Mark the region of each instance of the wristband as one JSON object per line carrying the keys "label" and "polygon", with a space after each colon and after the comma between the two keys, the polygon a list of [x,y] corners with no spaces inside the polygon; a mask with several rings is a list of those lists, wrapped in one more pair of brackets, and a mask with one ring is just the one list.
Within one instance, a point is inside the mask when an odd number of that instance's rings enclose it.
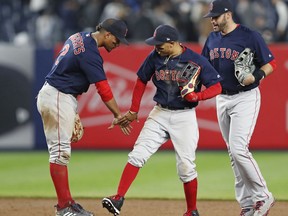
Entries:
{"label": "wristband", "polygon": [[260,69],[256,71],[253,73],[254,79],[255,77],[255,82],[258,82],[262,79],[266,77],[266,75],[264,71]]}
{"label": "wristband", "polygon": [[203,93],[201,92],[197,92],[196,94],[198,97],[198,101],[204,100],[203,99]]}

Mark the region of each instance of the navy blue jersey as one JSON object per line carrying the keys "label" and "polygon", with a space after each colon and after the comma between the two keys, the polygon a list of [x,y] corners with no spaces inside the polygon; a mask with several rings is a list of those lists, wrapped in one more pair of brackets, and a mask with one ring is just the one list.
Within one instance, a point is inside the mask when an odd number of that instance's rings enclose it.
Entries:
{"label": "navy blue jersey", "polygon": [[87,91],[90,84],[98,82],[102,80],[107,80],[106,75],[103,68],[103,60],[100,54],[95,40],[92,38],[91,33],[87,32],[80,32],[71,36],[67,39],[54,64],[50,72],[46,77],[46,81],[51,85],[60,91],[64,93],[77,95]]}
{"label": "navy blue jersey", "polygon": [[156,87],[156,91],[155,95],[153,99],[158,103],[163,105],[177,108],[190,107],[196,107],[198,104],[198,102],[194,103],[189,102],[185,100],[181,97],[179,88],[177,82],[177,76],[181,70],[190,60],[201,67],[200,76],[200,82],[197,89],[194,91],[196,92],[200,91],[202,83],[205,87],[209,87],[215,84],[221,80],[220,76],[217,72],[205,58],[189,49],[185,47],[185,51],[180,55],[174,58],[170,59],[161,56],[154,50],[150,53],[141,66],[137,73],[138,77],[144,82],[148,82],[152,78],[153,83]]}
{"label": "navy blue jersey", "polygon": [[252,89],[258,86],[260,82],[256,82],[250,85],[246,86],[241,86],[235,76],[234,67],[234,61],[238,56],[245,48],[249,48],[255,53],[254,58],[254,63],[257,69],[273,60],[274,58],[271,52],[267,46],[264,40],[258,32],[251,30],[245,26],[239,25],[235,30],[226,35],[223,35],[219,32],[211,32],[207,39],[202,51],[202,55],[205,56],[219,73],[223,79],[221,82],[222,88],[226,90],[237,91],[243,91]]}

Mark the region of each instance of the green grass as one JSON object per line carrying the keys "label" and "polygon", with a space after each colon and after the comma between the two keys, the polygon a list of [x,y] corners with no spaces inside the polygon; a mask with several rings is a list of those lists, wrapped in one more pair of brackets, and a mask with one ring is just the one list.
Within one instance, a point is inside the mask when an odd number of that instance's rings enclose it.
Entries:
{"label": "green grass", "polygon": [[[119,179],[127,160],[128,151],[72,151],[72,159],[69,166],[69,175],[71,192],[74,197],[99,198],[116,193],[116,191]],[[0,197],[55,197],[55,193],[49,172],[48,154],[45,150],[44,152],[0,152]],[[184,198],[183,187],[176,173],[175,157],[173,151],[158,151],[147,163],[140,171],[136,179],[126,196],[132,198],[157,198],[180,199]],[[234,200],[234,181],[232,171],[230,167],[228,155],[225,151],[200,151],[197,153],[198,187],[198,198],[212,200],[217,199]],[[288,163],[288,151],[280,152],[262,152],[260,151],[253,154],[258,163],[270,190],[278,200],[288,200],[288,173],[286,167]]]}

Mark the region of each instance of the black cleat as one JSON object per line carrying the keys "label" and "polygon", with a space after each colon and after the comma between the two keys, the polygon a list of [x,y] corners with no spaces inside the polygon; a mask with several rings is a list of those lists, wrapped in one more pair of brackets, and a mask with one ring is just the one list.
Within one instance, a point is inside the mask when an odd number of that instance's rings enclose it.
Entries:
{"label": "black cleat", "polygon": [[74,203],[67,207],[60,209],[58,205],[55,206],[55,210],[56,216],[69,216],[93,216],[95,215],[91,212],[85,210],[80,204],[76,203]]}
{"label": "black cleat", "polygon": [[194,210],[190,212],[186,212],[183,216],[200,216],[197,210]]}
{"label": "black cleat", "polygon": [[121,208],[123,205],[124,201],[124,197],[122,197],[117,195],[115,196],[103,198],[102,202],[103,208],[105,208],[111,213],[115,216],[120,215]]}

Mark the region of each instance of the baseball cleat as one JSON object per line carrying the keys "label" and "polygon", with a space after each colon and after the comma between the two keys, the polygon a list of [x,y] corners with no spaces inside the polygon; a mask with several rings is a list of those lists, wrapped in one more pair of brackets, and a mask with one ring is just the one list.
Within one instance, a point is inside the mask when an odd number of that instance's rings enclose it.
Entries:
{"label": "baseball cleat", "polygon": [[246,208],[242,208],[241,213],[240,211],[240,216],[254,216],[255,209],[252,207],[248,207]]}
{"label": "baseball cleat", "polygon": [[197,210],[194,210],[190,212],[186,212],[183,216],[200,216]]}
{"label": "baseball cleat", "polygon": [[105,208],[111,213],[115,216],[120,215],[121,208],[123,205],[124,201],[124,197],[122,197],[117,195],[115,196],[103,198],[102,202],[103,208]]}
{"label": "baseball cleat", "polygon": [[93,216],[95,215],[91,212],[85,210],[80,204],[76,203],[75,203],[65,208],[60,209],[58,205],[55,206],[55,210],[56,216]]}
{"label": "baseball cleat", "polygon": [[271,208],[274,204],[275,202],[275,198],[272,196],[269,197],[269,198],[265,200],[259,201],[256,202],[255,211],[255,212],[253,216],[266,216],[268,215]]}

